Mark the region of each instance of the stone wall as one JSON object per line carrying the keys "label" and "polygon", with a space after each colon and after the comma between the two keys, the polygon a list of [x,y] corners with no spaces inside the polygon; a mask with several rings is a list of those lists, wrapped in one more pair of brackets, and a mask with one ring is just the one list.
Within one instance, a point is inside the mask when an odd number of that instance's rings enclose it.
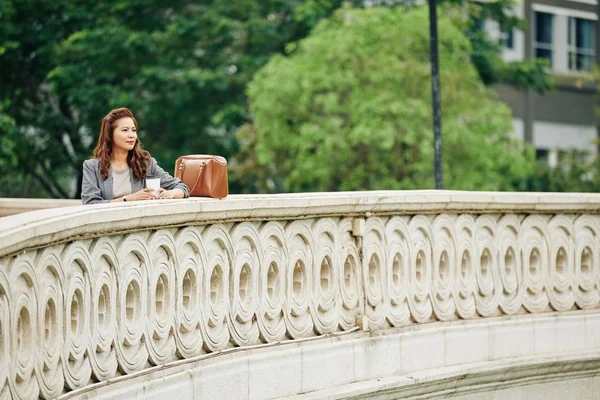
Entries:
{"label": "stone wall", "polygon": [[3,217],[31,211],[40,210],[51,208],[76,206],[81,204],[81,200],[57,199],[31,199],[9,198],[0,198],[0,217]]}
{"label": "stone wall", "polygon": [[599,308],[600,293],[600,196],[439,192],[381,192],[259,196],[234,196],[222,201],[202,199],[75,207],[33,212],[0,219],[0,396],[19,398],[50,398],[119,376],[236,347],[248,347],[352,330],[358,328],[375,330],[441,321],[482,319],[492,317]]}

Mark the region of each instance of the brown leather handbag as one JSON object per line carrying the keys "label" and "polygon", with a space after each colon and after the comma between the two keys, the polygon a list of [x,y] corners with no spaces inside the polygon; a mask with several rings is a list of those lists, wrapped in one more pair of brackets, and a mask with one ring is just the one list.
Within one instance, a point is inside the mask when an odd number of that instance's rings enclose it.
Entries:
{"label": "brown leather handbag", "polygon": [[225,198],[228,194],[227,162],[224,157],[208,155],[188,155],[179,157],[176,161],[175,168],[175,176],[188,186],[190,192],[190,196],[220,198]]}

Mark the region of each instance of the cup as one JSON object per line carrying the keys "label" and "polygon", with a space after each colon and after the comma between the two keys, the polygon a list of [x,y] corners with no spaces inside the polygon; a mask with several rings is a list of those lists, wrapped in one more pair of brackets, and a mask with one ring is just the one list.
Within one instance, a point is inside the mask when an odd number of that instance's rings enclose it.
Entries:
{"label": "cup", "polygon": [[160,178],[151,177],[147,177],[146,180],[146,188],[152,189],[158,197],[158,192],[160,188]]}

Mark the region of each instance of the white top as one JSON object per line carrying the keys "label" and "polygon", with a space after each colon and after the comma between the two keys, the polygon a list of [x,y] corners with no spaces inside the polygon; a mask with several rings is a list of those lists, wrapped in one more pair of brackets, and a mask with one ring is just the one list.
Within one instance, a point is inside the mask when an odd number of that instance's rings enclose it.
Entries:
{"label": "white top", "polygon": [[129,167],[122,169],[112,169],[113,183],[113,198],[118,198],[132,193],[131,181],[130,176],[130,171]]}

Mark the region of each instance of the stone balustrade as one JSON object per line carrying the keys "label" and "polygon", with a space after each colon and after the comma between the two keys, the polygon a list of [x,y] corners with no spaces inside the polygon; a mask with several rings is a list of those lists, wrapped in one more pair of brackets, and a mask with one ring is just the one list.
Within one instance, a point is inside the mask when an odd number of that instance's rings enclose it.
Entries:
{"label": "stone balustrade", "polygon": [[415,192],[370,192],[261,196],[232,196],[225,200],[196,199],[59,208],[0,218],[0,398],[53,398],[88,385],[183,359],[188,359],[234,347],[245,347],[353,330],[357,326],[373,330],[432,322],[599,308],[600,295],[600,195],[572,195],[419,191]]}
{"label": "stone balustrade", "polygon": [[80,200],[60,199],[30,199],[8,198],[0,198],[0,217],[8,216],[26,212],[51,208],[75,206],[82,204]]}

